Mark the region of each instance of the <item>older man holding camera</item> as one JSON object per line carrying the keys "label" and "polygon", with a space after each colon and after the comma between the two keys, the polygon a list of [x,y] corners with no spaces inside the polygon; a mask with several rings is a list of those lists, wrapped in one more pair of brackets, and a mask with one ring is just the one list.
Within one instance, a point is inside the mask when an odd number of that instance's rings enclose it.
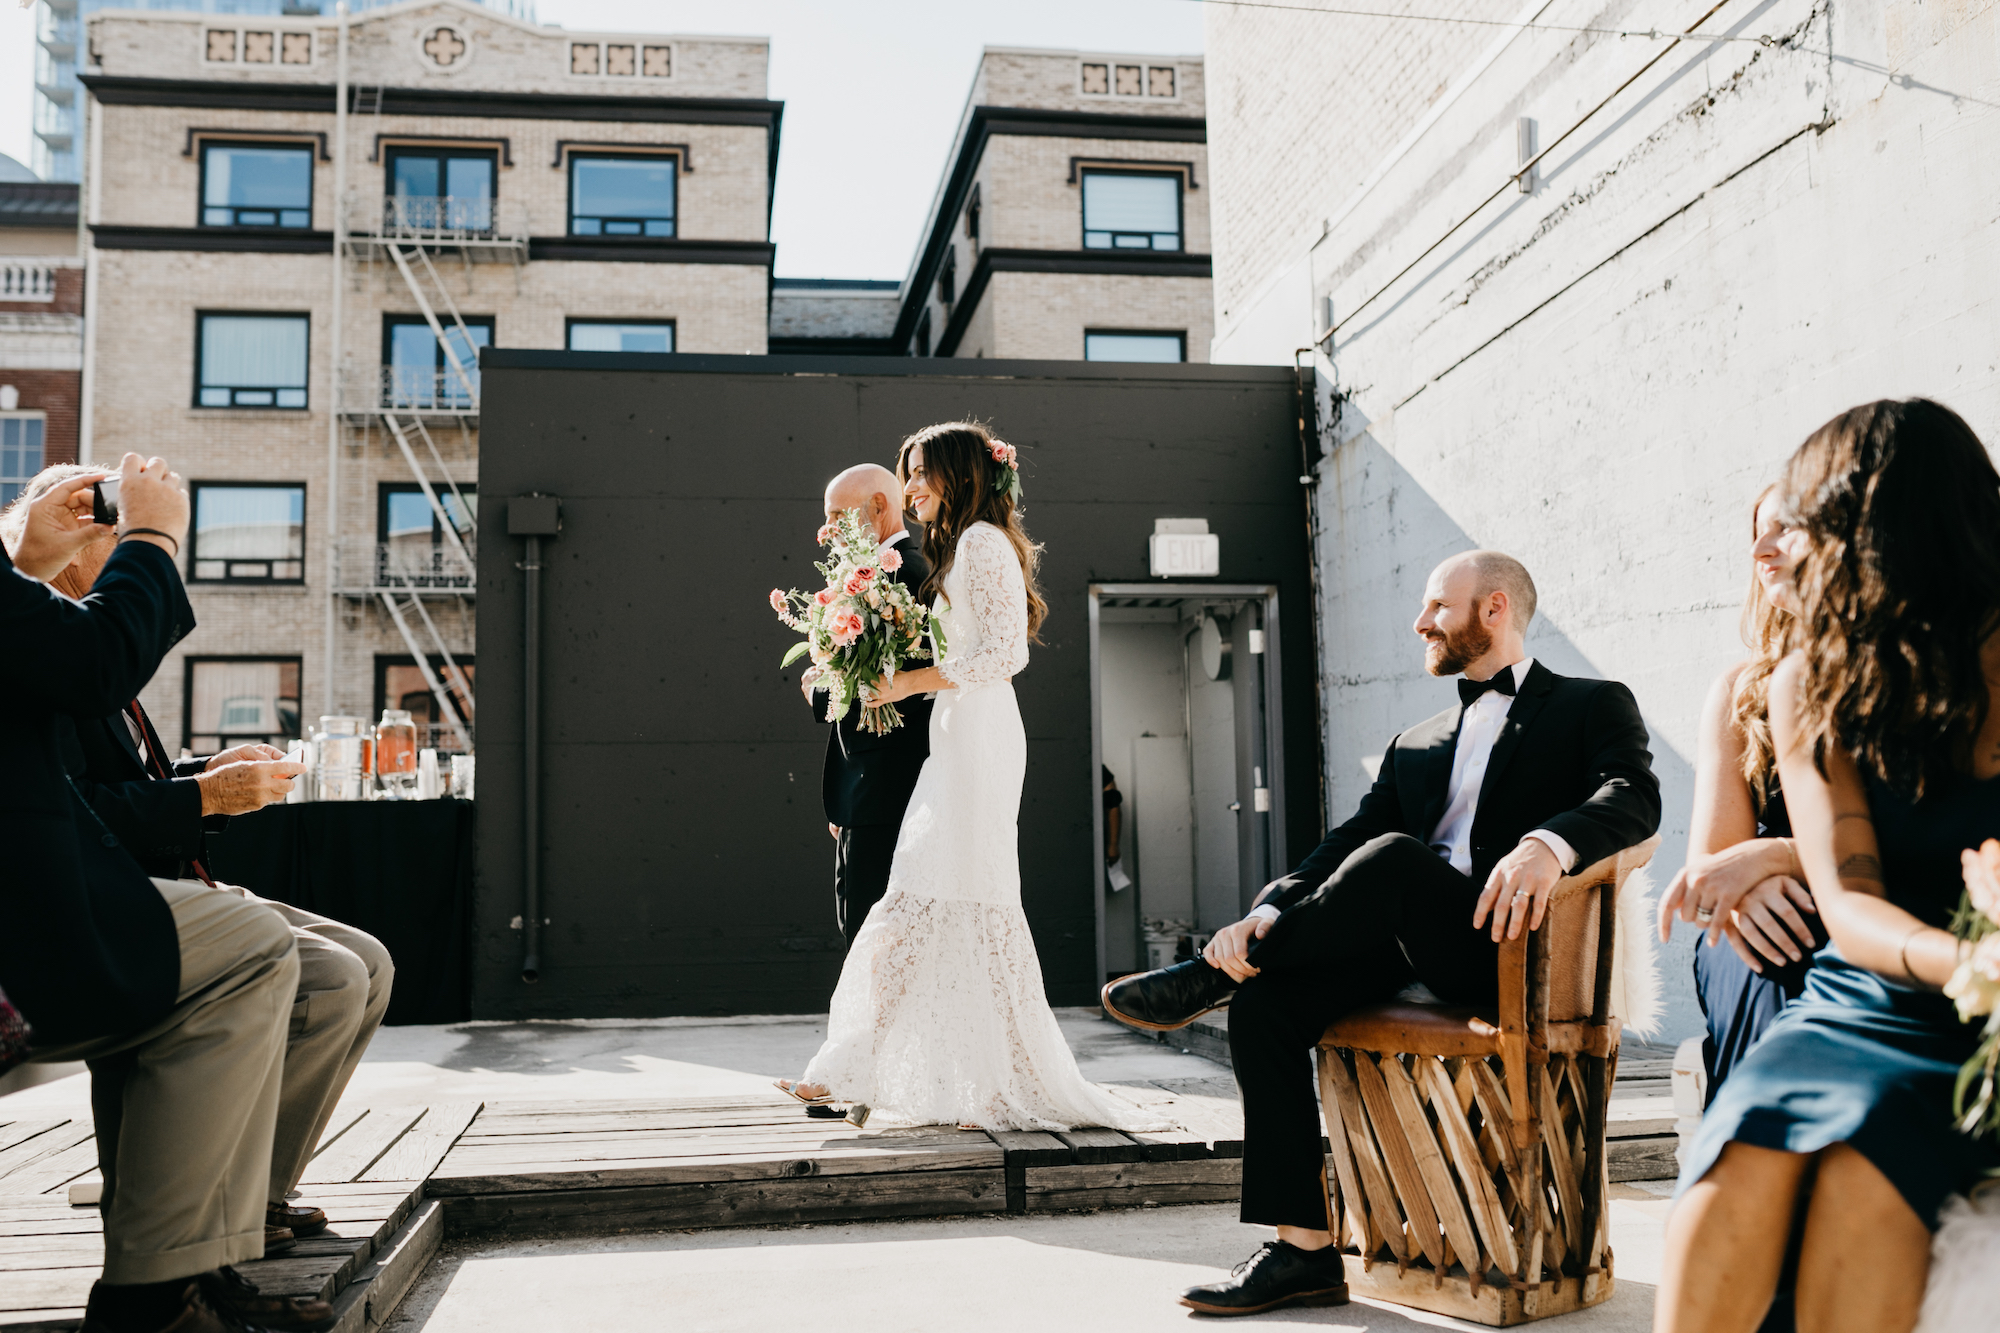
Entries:
{"label": "older man holding camera", "polygon": [[[239,887],[215,884],[204,864],[205,837],[238,816],[284,799],[305,768],[267,744],[242,745],[204,758],[172,759],[137,699],[110,715],[69,719],[61,737],[70,776],[95,813],[123,840],[151,877],[201,883],[262,903],[287,920],[298,942],[300,973],[285,1057],[267,1206],[267,1246],[321,1233],[328,1224],[323,1209],[289,1201],[334,1110],[387,1010],[394,972],[388,949],[365,931],[288,904],[265,900]],[[48,581],[57,590],[80,600],[88,596],[116,545],[107,528]],[[47,468],[23,490],[29,500],[86,470],[71,465]],[[13,513],[0,517],[0,542],[15,542]]]}
{"label": "older man holding camera", "polygon": [[300,1314],[232,1283],[227,1266],[263,1254],[265,1205],[287,1030],[299,978],[298,949],[286,921],[261,903],[182,882],[152,879],[72,785],[63,765],[59,718],[110,715],[132,699],[194,622],[174,560],[188,525],[188,496],[163,460],[127,454],[118,476],[122,512],[108,557],[90,595],[79,602],[42,587],[102,532],[92,518],[92,476],[70,478],[27,506],[18,546],[0,554],[0,624],[13,651],[0,656],[0,816],[8,832],[10,867],[0,886],[0,985],[33,1027],[30,1060],[90,1062],[102,1175],[105,1263],[84,1317],[85,1333],[219,1333],[244,1326],[241,1312]]}

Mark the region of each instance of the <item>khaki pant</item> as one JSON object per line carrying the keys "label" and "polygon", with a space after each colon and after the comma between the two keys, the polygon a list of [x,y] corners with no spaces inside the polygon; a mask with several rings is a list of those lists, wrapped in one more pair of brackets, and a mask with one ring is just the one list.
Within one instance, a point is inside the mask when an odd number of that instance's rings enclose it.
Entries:
{"label": "khaki pant", "polygon": [[266,904],[188,881],[153,880],[174,914],[180,949],[180,987],[176,1009],[152,1028],[132,1036],[34,1050],[38,1061],[88,1060],[104,1194],[105,1282],[120,1285],[168,1281],[261,1257],[273,1142],[289,1020],[299,991],[299,951],[289,922]]}
{"label": "khaki pant", "polygon": [[277,912],[291,926],[299,951],[299,981],[290,1021],[271,1164],[269,1202],[279,1205],[295,1189],[350,1079],[379,1026],[388,1005],[394,971],[388,951],[370,934],[293,906],[266,900],[238,887],[219,887]]}

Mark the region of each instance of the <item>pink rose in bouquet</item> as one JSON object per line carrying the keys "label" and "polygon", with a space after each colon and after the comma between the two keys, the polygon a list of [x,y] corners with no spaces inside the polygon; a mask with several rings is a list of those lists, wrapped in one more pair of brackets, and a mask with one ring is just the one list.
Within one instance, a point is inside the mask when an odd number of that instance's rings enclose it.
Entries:
{"label": "pink rose in bouquet", "polygon": [[863,688],[892,677],[906,662],[943,652],[942,631],[905,585],[879,576],[901,567],[903,557],[893,550],[882,552],[874,530],[857,509],[840,513],[819,531],[820,542],[829,549],[828,559],[815,565],[826,584],[812,593],[773,593],[772,604],[782,623],[806,636],[784,658],[781,667],[809,655],[818,672],[814,687],[828,690],[828,721],[839,720],[858,700],[862,705],[861,726],[879,735],[902,724],[901,715],[893,704],[870,704],[862,696]]}

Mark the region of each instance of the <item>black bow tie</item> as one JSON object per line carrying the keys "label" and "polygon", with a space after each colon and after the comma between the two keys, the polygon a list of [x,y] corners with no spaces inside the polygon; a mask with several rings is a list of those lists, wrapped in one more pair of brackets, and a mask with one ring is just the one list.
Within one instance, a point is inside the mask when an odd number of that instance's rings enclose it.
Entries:
{"label": "black bow tie", "polygon": [[1469,708],[1487,691],[1492,690],[1510,696],[1516,695],[1516,688],[1513,668],[1504,669],[1485,681],[1477,681],[1461,678],[1457,683],[1462,705]]}

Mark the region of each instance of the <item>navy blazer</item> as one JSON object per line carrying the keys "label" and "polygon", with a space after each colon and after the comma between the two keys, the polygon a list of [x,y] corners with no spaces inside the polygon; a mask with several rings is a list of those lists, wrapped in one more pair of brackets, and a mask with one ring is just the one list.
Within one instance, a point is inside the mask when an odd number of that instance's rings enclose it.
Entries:
{"label": "navy blazer", "polygon": [[107,715],[138,695],[170,648],[194,627],[194,619],[174,560],[150,542],[124,542],[112,553],[89,596],[76,602],[20,574],[0,551],[0,765],[0,843],[8,850],[0,878],[0,986],[33,1026],[40,1047],[137,1032],[162,1019],[176,1004],[179,986],[179,937],[170,909],[138,863],[78,794],[66,774],[58,739],[59,715]]}
{"label": "navy blazer", "polygon": [[[1530,831],[1543,828],[1565,839],[1577,854],[1575,872],[1651,836],[1658,829],[1662,808],[1658,781],[1650,767],[1649,736],[1633,694],[1619,682],[1564,677],[1535,661],[1521,686],[1495,741],[1483,779],[1471,833],[1472,881],[1482,889],[1495,864]],[[1463,707],[1457,705],[1397,735],[1386,749],[1375,781],[1353,817],[1331,832],[1297,869],[1268,886],[1260,900],[1284,911],[1318,890],[1360,846],[1387,833],[1404,833],[1428,844],[1445,809]]]}
{"label": "navy blazer", "polygon": [[[827,821],[841,827],[899,825],[928,754],[928,724],[934,701],[918,696],[897,703],[903,725],[879,737],[859,727],[861,708],[857,702],[831,731],[823,768],[823,805]],[[916,529],[894,548],[903,556],[901,566],[888,577],[908,587],[914,598],[930,571]],[[811,702],[816,719],[825,721],[827,691],[814,690]]]}
{"label": "navy blazer", "polygon": [[[203,858],[206,833],[222,831],[228,816],[202,816],[202,795],[195,778],[206,765],[206,758],[167,761],[172,778],[160,779],[148,768],[122,712],[103,717],[63,719],[57,723],[66,766],[74,784],[101,820],[122,840],[150,876],[177,879],[194,877],[191,864]],[[162,757],[167,753],[147,718],[147,743]]]}

